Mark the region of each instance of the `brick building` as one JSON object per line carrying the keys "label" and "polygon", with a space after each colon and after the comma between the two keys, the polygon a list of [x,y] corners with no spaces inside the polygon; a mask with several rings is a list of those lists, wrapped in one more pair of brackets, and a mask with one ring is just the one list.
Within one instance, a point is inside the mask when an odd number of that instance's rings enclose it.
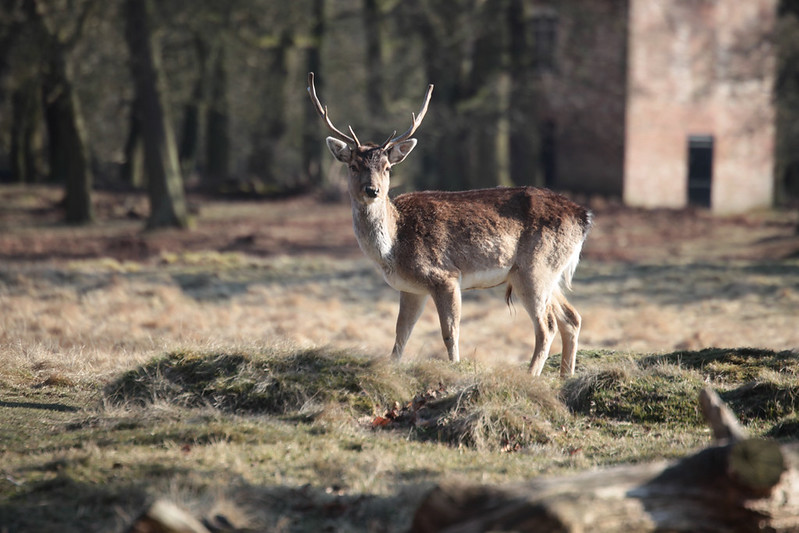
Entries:
{"label": "brick building", "polygon": [[621,197],[631,206],[680,208],[692,205],[711,208],[714,212],[737,212],[773,205],[775,111],[772,92],[775,67],[773,40],[777,0],[571,0],[564,2],[537,0],[531,16],[555,21],[556,29],[535,37],[536,42],[557,38],[554,68],[543,73],[541,140],[548,185],[558,189]]}
{"label": "brick building", "polygon": [[770,38],[776,18],[776,0],[674,0],[670,1],[630,0],[628,18],[629,27],[623,196],[625,203],[632,206],[677,208],[693,205],[711,208],[715,212],[736,212],[773,205],[773,189],[775,116],[772,91],[775,62]]}

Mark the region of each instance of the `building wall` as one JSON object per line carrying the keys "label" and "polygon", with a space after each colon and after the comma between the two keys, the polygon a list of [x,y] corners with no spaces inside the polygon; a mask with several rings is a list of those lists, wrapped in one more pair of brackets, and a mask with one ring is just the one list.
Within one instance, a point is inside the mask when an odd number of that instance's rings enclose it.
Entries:
{"label": "building wall", "polygon": [[769,38],[776,17],[776,0],[675,0],[666,2],[631,0],[629,16],[628,89],[625,136],[624,199],[631,206],[684,208],[688,203],[688,138],[692,135],[711,135],[714,141],[711,207],[714,212],[734,212],[772,205],[773,189],[774,115],[772,100],[774,60]]}

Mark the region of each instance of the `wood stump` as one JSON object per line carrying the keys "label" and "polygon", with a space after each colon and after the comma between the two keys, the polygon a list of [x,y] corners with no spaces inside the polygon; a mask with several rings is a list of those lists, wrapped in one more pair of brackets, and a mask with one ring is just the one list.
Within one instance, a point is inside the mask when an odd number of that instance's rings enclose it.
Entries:
{"label": "wood stump", "polygon": [[413,533],[505,531],[532,532],[689,532],[704,531],[708,532],[799,531],[799,443],[780,445],[772,441],[748,438],[735,417],[712,390],[704,389],[699,397],[702,410],[718,442],[712,446],[674,463],[663,462],[619,467],[561,477],[541,479],[509,486],[443,484],[435,488],[417,509],[411,529]]}

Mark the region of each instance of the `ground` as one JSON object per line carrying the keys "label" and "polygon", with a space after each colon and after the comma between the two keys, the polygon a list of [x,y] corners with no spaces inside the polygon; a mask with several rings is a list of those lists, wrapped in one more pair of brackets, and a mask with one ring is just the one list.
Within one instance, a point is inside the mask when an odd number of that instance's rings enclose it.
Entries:
{"label": "ground", "polygon": [[[374,368],[348,359],[351,355],[378,362],[392,347],[398,298],[356,247],[348,204],[321,202],[311,197],[271,201],[225,201],[193,196],[194,229],[143,232],[146,200],[140,195],[100,192],[95,195],[98,223],[84,228],[61,225],[57,188],[0,186],[0,505],[0,527],[37,529],[67,522],[77,532],[99,511],[104,529],[118,527],[153,497],[167,495],[203,513],[230,500],[252,514],[254,522],[277,531],[310,531],[320,525],[338,530],[402,531],[418,498],[431,484],[449,475],[494,482],[632,460],[679,456],[708,439],[695,415],[693,394],[702,383],[713,382],[743,409],[771,391],[768,409],[747,411],[753,432],[791,435],[792,421],[784,419],[795,403],[793,351],[799,346],[799,241],[796,212],[764,212],[718,218],[700,210],[642,211],[594,199],[595,222],[568,298],[585,318],[575,380],[558,381],[554,356],[533,391],[522,369],[531,351],[531,325],[521,306],[506,308],[502,288],[469,292],[464,298],[461,338],[462,365],[450,370],[431,303],[411,336],[403,366]],[[444,404],[456,392],[458,408],[425,420],[438,427],[435,440],[424,432],[425,424],[401,425],[412,398],[442,396]],[[279,380],[277,370],[284,360],[303,361],[304,369]],[[123,387],[132,377],[144,389],[144,400]],[[326,368],[319,379],[308,383],[307,365]],[[281,411],[260,393],[280,390]],[[247,393],[256,407],[230,407]],[[377,419],[391,421],[387,433],[370,428]],[[476,390],[487,403],[460,404]],[[344,367],[353,381],[330,381]],[[614,395],[638,399],[635,405],[621,405]],[[675,420],[655,416],[675,410]],[[502,391],[503,402],[488,393]],[[331,387],[342,394],[326,396]]]}

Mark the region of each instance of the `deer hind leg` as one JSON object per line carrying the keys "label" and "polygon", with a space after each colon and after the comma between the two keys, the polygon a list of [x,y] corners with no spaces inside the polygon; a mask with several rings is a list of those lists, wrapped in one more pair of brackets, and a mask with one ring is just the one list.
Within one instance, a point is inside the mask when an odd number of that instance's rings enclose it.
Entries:
{"label": "deer hind leg", "polygon": [[560,291],[555,291],[552,298],[551,308],[557,322],[561,337],[562,343],[562,356],[560,370],[561,377],[566,377],[574,374],[579,335],[581,327],[581,316]]}
{"label": "deer hind leg", "polygon": [[533,322],[535,334],[535,344],[528,370],[530,374],[537,376],[541,374],[556,332],[556,315],[550,302],[552,295],[541,287],[547,284],[540,284],[518,274],[509,280],[513,290],[518,296]]}
{"label": "deer hind leg", "polygon": [[455,362],[459,362],[459,326],[461,315],[461,293],[459,284],[456,281],[448,284],[444,284],[436,287],[432,292],[433,299],[438,312],[443,340],[447,349],[450,361]]}
{"label": "deer hind leg", "polygon": [[402,357],[405,345],[411,333],[423,310],[428,297],[428,294],[414,294],[406,292],[400,292],[400,299],[399,310],[396,327],[396,337],[394,346],[391,355],[393,359],[398,360]]}

